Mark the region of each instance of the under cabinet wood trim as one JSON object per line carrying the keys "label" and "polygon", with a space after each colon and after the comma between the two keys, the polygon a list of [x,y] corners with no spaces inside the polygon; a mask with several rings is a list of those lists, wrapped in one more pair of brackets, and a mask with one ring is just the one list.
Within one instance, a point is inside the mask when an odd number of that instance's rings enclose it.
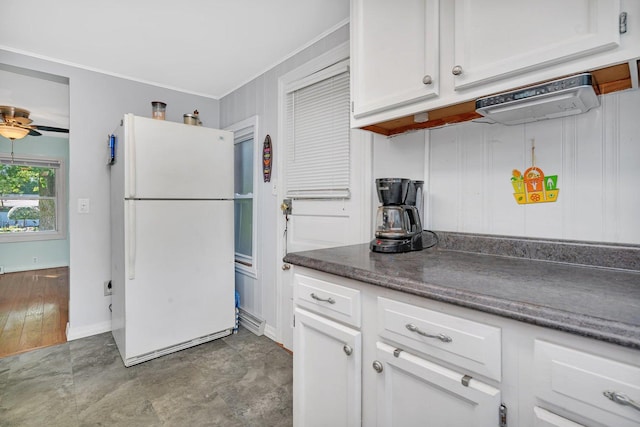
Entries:
{"label": "under cabinet wood trim", "polygon": [[[475,111],[475,99],[427,111],[429,120],[421,123],[414,121],[415,114],[362,127],[361,129],[366,130],[386,136],[391,136],[409,132],[443,126],[472,120],[483,117]],[[629,63],[624,63],[590,71],[595,81],[594,88],[598,94],[602,95],[632,88],[632,81],[629,67]],[[640,73],[640,61],[636,62]],[[536,84],[558,79],[554,78]],[[512,90],[521,88],[517,87]]]}

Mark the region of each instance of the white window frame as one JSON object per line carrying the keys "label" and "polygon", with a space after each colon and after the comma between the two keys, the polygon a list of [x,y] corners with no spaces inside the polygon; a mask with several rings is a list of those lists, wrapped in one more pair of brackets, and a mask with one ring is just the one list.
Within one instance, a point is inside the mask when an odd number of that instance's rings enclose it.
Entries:
{"label": "white window frame", "polygon": [[12,161],[15,163],[19,163],[23,162],[27,163],[58,163],[59,166],[56,178],[56,230],[52,231],[13,233],[0,233],[0,243],[28,242],[33,241],[59,240],[67,238],[67,216],[66,177],[66,168],[64,159],[60,158],[38,156],[34,155],[23,155],[12,158],[6,155],[0,155],[0,159],[4,161]]}
{"label": "white window frame", "polygon": [[257,220],[259,192],[259,186],[262,168],[261,167],[262,153],[261,149],[262,145],[258,138],[259,132],[259,121],[258,116],[254,116],[231,125],[225,129],[234,133],[234,144],[242,142],[253,137],[254,148],[253,155],[253,191],[252,240],[252,256],[248,257],[243,254],[235,253],[235,271],[253,278],[257,278],[258,274],[257,245],[257,230],[258,222]]}

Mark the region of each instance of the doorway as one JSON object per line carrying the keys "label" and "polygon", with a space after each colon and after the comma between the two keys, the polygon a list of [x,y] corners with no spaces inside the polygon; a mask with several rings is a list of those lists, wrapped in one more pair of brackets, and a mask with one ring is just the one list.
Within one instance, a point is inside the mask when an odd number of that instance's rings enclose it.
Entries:
{"label": "doorway", "polygon": [[8,273],[0,275],[0,358],[22,353],[31,350],[63,343],[67,341],[66,336],[66,327],[68,320],[69,282],[69,267],[54,268]]}
{"label": "doorway", "polygon": [[[17,174],[6,174],[4,183],[11,182],[12,186],[2,186],[0,207],[0,261],[0,302],[0,357],[24,352],[33,349],[66,342],[66,331],[69,314],[69,239],[67,223],[68,215],[68,180],[69,136],[64,130],[69,129],[69,79],[43,72],[0,63],[0,104],[14,107],[29,111],[28,117],[39,130],[14,141],[0,136],[0,157],[8,161],[9,169]],[[20,216],[8,214],[11,208],[24,208]]]}

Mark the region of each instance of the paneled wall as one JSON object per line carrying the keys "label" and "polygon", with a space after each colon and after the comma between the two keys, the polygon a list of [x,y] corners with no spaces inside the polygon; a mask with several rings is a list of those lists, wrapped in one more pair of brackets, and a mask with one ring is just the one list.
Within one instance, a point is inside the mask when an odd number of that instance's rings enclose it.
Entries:
{"label": "paneled wall", "polygon": [[[535,237],[640,244],[640,91],[636,90],[600,96],[601,106],[582,115],[513,126],[468,123],[432,130],[427,134],[426,173],[429,193],[427,197],[428,227],[438,230]],[[556,202],[518,205],[514,197],[511,179],[513,168],[523,172],[534,163],[548,175],[558,175],[559,196]],[[532,143],[536,148],[532,159]]]}
{"label": "paneled wall", "polygon": [[[220,127],[224,128],[256,115],[259,119],[259,139],[256,143],[261,144],[268,133],[273,141],[274,159],[277,162],[281,141],[278,132],[278,82],[282,76],[330,50],[348,41],[350,27],[346,25],[338,28],[298,52],[250,82],[222,98],[220,102]],[[281,265],[282,254],[277,249],[278,240],[282,238],[278,230],[277,223],[283,219],[279,208],[280,202],[275,194],[279,183],[278,166],[275,162],[272,167],[271,183],[262,183],[255,190],[258,205],[257,210],[257,263],[258,277],[254,278],[240,273],[236,273],[236,288],[240,294],[242,308],[267,322],[265,333],[275,339],[277,320],[277,270]]]}

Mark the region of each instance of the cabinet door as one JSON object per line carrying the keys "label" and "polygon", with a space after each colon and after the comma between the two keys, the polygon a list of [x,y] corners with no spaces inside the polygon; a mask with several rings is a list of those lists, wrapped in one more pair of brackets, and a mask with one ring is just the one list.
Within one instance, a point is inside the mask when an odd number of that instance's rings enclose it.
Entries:
{"label": "cabinet door", "polygon": [[377,360],[382,363],[382,372],[378,373],[377,388],[377,426],[382,427],[387,426],[418,427],[461,427],[498,425],[498,418],[500,402],[500,391],[475,379],[470,379],[466,387],[462,382],[464,375],[402,351],[396,357],[392,346],[377,342]]}
{"label": "cabinet door", "polygon": [[620,41],[619,26],[620,0],[539,0],[535,1],[525,0],[510,1],[498,0],[455,0],[455,62],[452,66],[460,66],[462,73],[454,77],[456,90],[566,62],[598,52],[616,48]]}
{"label": "cabinet door", "polygon": [[351,0],[351,48],[353,117],[357,118],[370,114],[408,104],[438,95],[439,77],[439,0],[403,0],[400,6],[397,2],[385,0]]}
{"label": "cabinet door", "polygon": [[361,332],[309,312],[296,308],[295,313],[293,374],[293,409],[294,427],[361,426]]}

